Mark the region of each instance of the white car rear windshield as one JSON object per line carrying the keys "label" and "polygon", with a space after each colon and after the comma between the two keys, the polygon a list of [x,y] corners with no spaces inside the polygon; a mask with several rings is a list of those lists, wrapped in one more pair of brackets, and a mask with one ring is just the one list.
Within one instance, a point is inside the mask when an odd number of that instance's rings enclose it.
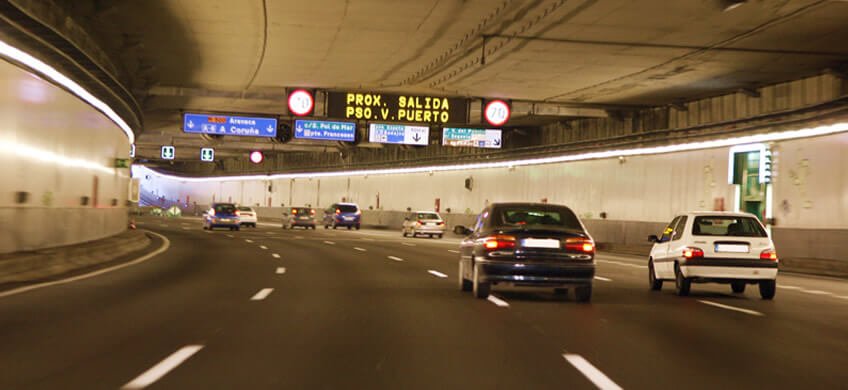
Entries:
{"label": "white car rear windshield", "polygon": [[749,217],[727,216],[697,216],[694,220],[692,231],[692,235],[705,236],[747,237],[767,237],[766,233],[759,222],[754,218]]}
{"label": "white car rear windshield", "polygon": [[432,213],[417,213],[417,214],[416,218],[420,220],[440,220],[440,218],[438,214]]}
{"label": "white car rear windshield", "polygon": [[582,231],[583,228],[575,214],[570,210],[566,208],[557,209],[549,208],[537,208],[528,207],[526,208],[508,208],[497,210],[495,216],[494,226],[524,227],[543,226],[548,226]]}
{"label": "white car rear windshield", "polygon": [[239,211],[252,212],[253,210],[249,207],[239,207],[238,209]]}

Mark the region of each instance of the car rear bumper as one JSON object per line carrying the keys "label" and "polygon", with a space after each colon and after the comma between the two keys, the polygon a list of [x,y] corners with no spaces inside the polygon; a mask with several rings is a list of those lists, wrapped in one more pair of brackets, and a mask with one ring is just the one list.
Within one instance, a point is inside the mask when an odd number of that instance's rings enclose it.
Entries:
{"label": "car rear bumper", "polygon": [[778,267],[749,267],[727,266],[701,265],[681,265],[680,270],[684,277],[696,279],[702,279],[706,281],[728,279],[755,280],[769,280],[776,279],[778,272]]}
{"label": "car rear bumper", "polygon": [[224,227],[239,227],[240,225],[240,223],[214,223],[207,225],[211,228]]}
{"label": "car rear bumper", "polygon": [[478,274],[482,281],[498,283],[504,282],[522,286],[547,286],[580,285],[591,284],[595,273],[595,266],[594,262],[576,263],[543,263],[478,260],[479,267]]}
{"label": "car rear bumper", "polygon": [[355,226],[360,225],[360,221],[358,220],[349,221],[341,220],[337,220],[335,221],[334,222],[335,226]]}
{"label": "car rear bumper", "polygon": [[442,226],[423,226],[421,227],[413,228],[413,232],[416,234],[444,234],[445,228]]}

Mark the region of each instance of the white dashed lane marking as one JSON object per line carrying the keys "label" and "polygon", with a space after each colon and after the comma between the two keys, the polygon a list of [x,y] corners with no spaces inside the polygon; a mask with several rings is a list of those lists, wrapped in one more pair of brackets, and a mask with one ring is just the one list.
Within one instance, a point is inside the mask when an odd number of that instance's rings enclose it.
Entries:
{"label": "white dashed lane marking", "polygon": [[249,243],[253,243],[254,241],[249,239],[245,239],[245,242]]}
{"label": "white dashed lane marking", "polygon": [[282,267],[278,267],[276,270],[276,274],[285,274],[286,270],[286,268]]}
{"label": "white dashed lane marking", "polygon": [[335,245],[335,242],[331,241],[324,241],[325,244],[331,245]]}
{"label": "white dashed lane marking", "polygon": [[358,247],[355,247],[352,249],[363,252],[367,251],[366,249]]}
{"label": "white dashed lane marking", "polygon": [[438,271],[434,270],[428,270],[428,273],[440,278],[447,278],[447,275]]}
{"label": "white dashed lane marking", "polygon": [[578,370],[597,387],[602,390],[621,390],[622,388],[613,381],[581,356],[576,354],[563,354],[564,359]]}
{"label": "white dashed lane marking", "polygon": [[410,243],[402,243],[402,245],[413,247],[417,245],[416,244]]}
{"label": "white dashed lane marking", "polygon": [[175,352],[142,374],[123,386],[122,389],[143,389],[154,383],[203,348],[203,345],[188,345]]}
{"label": "white dashed lane marking", "polygon": [[724,309],[743,313],[755,316],[764,316],[763,313],[752,310],[737,307],[728,305],[721,304],[716,302],[705,300],[699,300],[697,301],[707,305]]}
{"label": "white dashed lane marking", "polygon": [[509,303],[495,296],[490,294],[487,299],[489,301],[493,303],[499,307],[509,307]]}
{"label": "white dashed lane marking", "polygon": [[608,282],[612,282],[612,279],[611,279],[604,277],[598,276],[594,276],[594,279],[601,281]]}
{"label": "white dashed lane marking", "polygon": [[401,262],[405,260],[404,259],[399,257],[393,256],[388,256],[388,259],[395,261]]}
{"label": "white dashed lane marking", "polygon": [[262,245],[261,244],[260,249],[265,250],[269,249],[268,248],[267,246]]}
{"label": "white dashed lane marking", "polygon": [[273,291],[275,289],[271,288],[264,288],[255,294],[255,295],[250,299],[254,301],[263,300],[269,296]]}
{"label": "white dashed lane marking", "polygon": [[274,253],[273,252],[272,257],[276,258],[280,258],[280,255],[276,253]]}
{"label": "white dashed lane marking", "polygon": [[461,252],[457,250],[448,250],[448,252],[458,254]]}

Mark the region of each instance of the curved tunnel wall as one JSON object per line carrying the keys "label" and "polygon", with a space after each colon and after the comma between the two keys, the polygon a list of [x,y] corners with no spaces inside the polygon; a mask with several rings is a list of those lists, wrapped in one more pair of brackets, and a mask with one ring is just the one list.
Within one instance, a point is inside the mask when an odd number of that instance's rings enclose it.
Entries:
{"label": "curved tunnel wall", "polygon": [[[373,207],[385,210],[433,209],[437,197],[443,209],[450,208],[453,213],[478,213],[486,202],[511,201],[546,201],[568,205],[585,219],[597,219],[602,211],[611,220],[664,223],[678,213],[690,210],[713,209],[717,199],[723,201],[725,209],[732,209],[736,190],[728,181],[729,147],[705,150],[613,159],[606,159],[546,165],[423,174],[343,177],[312,179],[187,183],[151,175],[142,178],[142,188],[169,199],[205,205],[215,200],[262,206],[309,205],[320,208],[343,199],[357,202],[365,209]],[[772,145],[774,156],[774,214],[780,227],[815,229],[848,229],[848,132],[835,135],[779,142]],[[464,185],[468,177],[473,178],[473,188],[470,192]]]}
{"label": "curved tunnel wall", "polygon": [[100,112],[70,93],[10,63],[0,61],[0,83],[4,92],[0,98],[0,189],[0,253],[5,253],[59,246],[99,239],[122,232],[127,226],[126,202],[129,177],[128,169],[113,169],[115,157],[128,158],[129,144],[124,132]]}

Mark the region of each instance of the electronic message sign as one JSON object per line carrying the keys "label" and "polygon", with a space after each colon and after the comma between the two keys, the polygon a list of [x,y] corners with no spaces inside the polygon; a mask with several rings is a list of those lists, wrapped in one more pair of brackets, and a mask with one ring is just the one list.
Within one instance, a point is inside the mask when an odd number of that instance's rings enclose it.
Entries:
{"label": "electronic message sign", "polygon": [[329,92],[327,99],[327,113],[329,117],[353,120],[381,121],[435,124],[468,123],[468,100],[464,98],[454,98],[418,95],[402,95],[375,93],[341,92]]}
{"label": "electronic message sign", "polygon": [[443,128],[442,145],[449,146],[487,148],[501,148],[502,142],[502,131],[498,129],[481,129],[459,128]]}

